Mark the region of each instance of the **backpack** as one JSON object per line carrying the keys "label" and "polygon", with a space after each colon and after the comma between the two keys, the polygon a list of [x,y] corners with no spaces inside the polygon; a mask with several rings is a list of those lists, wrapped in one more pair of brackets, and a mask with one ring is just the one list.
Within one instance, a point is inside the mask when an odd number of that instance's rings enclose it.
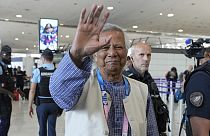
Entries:
{"label": "backpack", "polygon": [[[167,106],[162,100],[159,94],[155,95],[158,89],[156,83],[154,82],[151,83],[151,88],[152,92],[151,97],[153,104],[154,109],[157,123],[158,127],[158,129],[159,133],[164,132],[166,131],[167,127],[167,123],[170,123],[169,112]],[[168,130],[170,131],[170,129],[168,126]]]}
{"label": "backpack", "polygon": [[[181,131],[183,127],[184,123],[186,126],[186,131],[185,129],[186,133],[186,136],[192,136],[192,130],[190,122],[190,120],[187,115],[187,111],[186,109],[188,108],[186,108],[184,113],[183,116],[180,127],[179,132],[179,136],[181,136]],[[206,72],[210,77],[210,63],[208,62],[206,62],[206,63],[196,68],[189,76],[186,81],[184,85],[184,91],[186,87],[188,82],[189,82],[190,79],[193,74],[199,71],[201,71]],[[184,92],[184,98],[186,98],[185,91]]]}
{"label": "backpack", "polygon": [[160,96],[154,97],[152,95],[151,99],[152,97],[152,100],[154,108],[156,119],[158,127],[158,130],[161,134],[161,132],[165,132],[167,128],[167,123],[170,123],[169,112],[167,106],[162,100]]}
{"label": "backpack", "polygon": [[181,88],[179,88],[179,90],[178,88],[174,94],[175,98],[177,102],[182,99],[184,99],[184,96],[181,90]]}

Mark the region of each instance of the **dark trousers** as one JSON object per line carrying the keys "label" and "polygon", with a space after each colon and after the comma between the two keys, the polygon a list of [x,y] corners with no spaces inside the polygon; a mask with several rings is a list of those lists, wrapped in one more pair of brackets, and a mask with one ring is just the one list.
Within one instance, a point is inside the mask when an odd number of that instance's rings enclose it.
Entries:
{"label": "dark trousers", "polygon": [[[59,108],[55,103],[41,103],[38,107],[37,105],[36,111],[37,109],[37,114],[39,125],[39,136],[52,136],[56,136],[56,122],[58,114],[57,115]],[[48,125],[48,130],[47,128]],[[48,131],[48,135],[47,134]]]}
{"label": "dark trousers", "polygon": [[24,84],[16,84],[17,89],[18,88],[20,88],[21,92],[22,90],[23,92]]}
{"label": "dark trousers", "polygon": [[24,82],[23,84],[18,83],[17,85],[16,83],[16,88],[19,88],[20,89],[19,92],[21,96],[21,97],[23,101],[25,97],[26,100],[25,95],[25,94],[23,90],[24,86]]}
{"label": "dark trousers", "polygon": [[1,116],[0,114],[0,136],[7,136],[8,134],[9,128],[10,126],[11,112],[10,110],[9,113],[7,115],[3,115]]}

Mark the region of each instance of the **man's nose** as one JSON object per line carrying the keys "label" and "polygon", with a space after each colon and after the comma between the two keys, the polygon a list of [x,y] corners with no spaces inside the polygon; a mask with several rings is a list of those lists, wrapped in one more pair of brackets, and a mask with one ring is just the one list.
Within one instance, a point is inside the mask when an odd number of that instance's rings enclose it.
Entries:
{"label": "man's nose", "polygon": [[111,45],[108,51],[108,55],[113,56],[115,56],[117,53],[116,49],[112,46]]}
{"label": "man's nose", "polygon": [[143,58],[144,60],[148,60],[148,56],[146,55],[144,55]]}

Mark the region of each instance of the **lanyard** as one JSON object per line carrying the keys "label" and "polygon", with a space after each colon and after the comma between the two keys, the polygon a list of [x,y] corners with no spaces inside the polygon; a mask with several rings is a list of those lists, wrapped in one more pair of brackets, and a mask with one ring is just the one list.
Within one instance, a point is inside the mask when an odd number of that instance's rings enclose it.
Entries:
{"label": "lanyard", "polygon": [[[105,91],[106,93],[104,85],[104,81],[103,80],[100,72],[98,68],[97,71],[97,78],[100,85],[101,90],[102,92]],[[125,84],[125,95],[126,97],[129,96],[130,90],[129,82],[128,82],[127,78],[123,77],[123,80]],[[103,102],[103,99],[102,100]]]}
{"label": "lanyard", "polygon": [[[97,77],[100,87],[102,96],[102,100],[104,111],[104,115],[105,113],[106,120],[108,120],[108,114],[110,107],[108,106],[107,93],[104,86],[104,82],[103,80],[100,72],[98,68],[97,71]],[[122,136],[127,136],[128,130],[128,121],[125,111],[124,113],[123,128]],[[125,84],[125,97],[129,96],[130,90],[130,88],[127,78],[123,77],[123,80]]]}

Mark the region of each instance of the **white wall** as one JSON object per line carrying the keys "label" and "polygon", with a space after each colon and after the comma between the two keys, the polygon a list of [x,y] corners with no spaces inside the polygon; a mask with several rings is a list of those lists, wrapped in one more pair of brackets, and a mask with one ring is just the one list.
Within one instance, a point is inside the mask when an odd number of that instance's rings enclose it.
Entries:
{"label": "white wall", "polygon": [[165,77],[166,72],[170,70],[172,66],[173,67],[176,67],[178,72],[178,74],[183,71],[186,70],[189,64],[194,65],[194,60],[186,57],[182,54],[178,54],[160,53],[152,53],[152,58],[150,64],[150,68],[149,70],[152,76],[155,77]]}

